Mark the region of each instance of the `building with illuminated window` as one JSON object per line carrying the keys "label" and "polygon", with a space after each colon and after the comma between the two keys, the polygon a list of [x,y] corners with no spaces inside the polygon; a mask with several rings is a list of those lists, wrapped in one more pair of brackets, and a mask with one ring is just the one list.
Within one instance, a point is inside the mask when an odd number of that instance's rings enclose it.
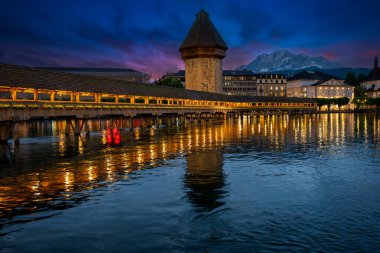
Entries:
{"label": "building with illuminated window", "polygon": [[354,95],[354,87],[350,85],[345,84],[343,80],[331,79],[327,81],[321,81],[311,85],[308,85],[302,86],[302,97],[313,98],[334,98],[347,97],[351,100],[353,99]]}
{"label": "building with illuminated window", "polygon": [[365,89],[366,89],[368,97],[375,98],[376,98],[380,97],[380,69],[378,63],[378,59],[379,58],[375,57],[373,70],[369,73],[364,82],[361,83],[361,86]]}
{"label": "building with illuminated window", "polygon": [[258,74],[256,75],[257,81],[257,96],[268,96],[283,97],[287,96],[287,81],[284,75],[282,74]]}
{"label": "building with illuminated window", "polygon": [[[352,101],[354,97],[354,86],[348,85],[342,80],[338,78],[328,74],[318,71],[303,71],[299,73],[288,79],[287,86],[288,97],[318,98],[338,98],[345,97],[349,98],[349,101]],[[349,104],[349,105],[342,108],[346,109],[353,109],[353,105]],[[332,106],[331,109],[338,109],[338,106]]]}
{"label": "building with illuminated window", "polygon": [[[307,94],[307,87],[314,85],[314,88],[318,83],[318,85],[329,81],[330,80],[336,80],[343,81],[338,78],[328,74],[318,71],[313,71],[309,70],[307,71],[303,71],[294,75],[287,80],[287,96],[290,97],[306,97],[311,94]],[[339,83],[337,82],[331,82],[337,84]]]}
{"label": "building with illuminated window", "polygon": [[[251,71],[245,70],[223,70],[223,79],[222,90],[223,94],[230,95],[255,96],[269,96],[286,97],[286,79],[284,75],[280,74],[255,74]],[[185,77],[185,70],[181,70],[175,73],[168,73],[163,76],[160,80],[167,78],[171,78],[176,80],[180,80],[186,88]]]}
{"label": "building with illuminated window", "polygon": [[231,95],[238,95],[257,96],[257,84],[256,86],[257,78],[252,71],[242,70],[244,71],[234,70],[223,70],[223,80],[222,89],[224,94]]}

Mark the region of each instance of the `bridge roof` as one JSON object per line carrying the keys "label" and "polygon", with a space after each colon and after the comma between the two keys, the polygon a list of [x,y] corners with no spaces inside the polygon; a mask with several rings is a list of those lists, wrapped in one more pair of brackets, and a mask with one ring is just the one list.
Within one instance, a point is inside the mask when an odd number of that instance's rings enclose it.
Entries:
{"label": "bridge roof", "polygon": [[83,73],[90,72],[97,72],[116,73],[114,72],[120,73],[118,72],[125,73],[140,73],[142,72],[133,69],[121,68],[94,68],[66,67],[37,67],[35,68],[42,69],[55,71],[70,72],[85,72]]}
{"label": "bridge roof", "polygon": [[89,76],[27,67],[5,64],[0,64],[0,86],[54,90],[67,91],[101,93],[123,95],[147,96],[185,99],[222,101],[237,102],[289,102],[293,103],[314,102],[314,99],[278,97],[261,97],[233,96],[221,94],[197,91],[188,90],[180,88],[160,86],[145,84],[138,84],[109,78]]}

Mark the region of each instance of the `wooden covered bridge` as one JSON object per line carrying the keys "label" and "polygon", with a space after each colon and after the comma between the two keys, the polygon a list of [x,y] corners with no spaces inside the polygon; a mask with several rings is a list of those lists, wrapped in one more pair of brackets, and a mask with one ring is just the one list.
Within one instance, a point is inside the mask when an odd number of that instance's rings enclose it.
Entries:
{"label": "wooden covered bridge", "polygon": [[167,87],[144,84],[136,84],[114,79],[79,75],[5,64],[0,64],[0,122],[1,140],[4,141],[9,123],[37,119],[87,119],[105,117],[121,117],[131,119],[138,117],[155,117],[163,118],[176,116],[186,118],[223,118],[245,114],[250,115],[264,114],[265,115],[315,113],[318,107],[313,99],[277,97],[260,97],[230,96],[221,94],[188,90],[179,88]]}

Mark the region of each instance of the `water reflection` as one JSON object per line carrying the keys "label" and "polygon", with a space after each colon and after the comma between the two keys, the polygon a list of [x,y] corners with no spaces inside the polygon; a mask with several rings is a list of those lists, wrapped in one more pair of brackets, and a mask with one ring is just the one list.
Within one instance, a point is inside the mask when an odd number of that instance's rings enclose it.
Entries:
{"label": "water reflection", "polygon": [[224,188],[225,182],[223,170],[223,154],[222,150],[216,150],[212,151],[197,151],[190,154],[186,157],[187,167],[186,173],[184,179],[185,186],[188,188],[187,193],[190,202],[195,206],[205,210],[210,210],[222,206],[224,203],[222,199],[223,195],[225,192]]}
{"label": "water reflection", "polygon": [[188,199],[193,205],[201,210],[210,210],[223,205],[226,192],[226,178],[223,169],[223,153],[228,152],[235,152],[243,155],[252,151],[267,152],[267,156],[252,156],[248,159],[267,159],[269,163],[285,163],[288,156],[297,156],[298,152],[306,153],[317,148],[322,149],[328,148],[332,145],[336,146],[351,145],[348,143],[364,141],[378,148],[380,127],[378,115],[330,114],[326,115],[284,116],[252,117],[200,126],[192,125],[167,129],[143,129],[131,131],[107,130],[111,122],[97,120],[90,123],[91,138],[64,136],[65,122],[39,122],[25,123],[19,127],[21,131],[21,144],[19,148],[12,146],[2,146],[0,159],[0,223],[22,222],[37,218],[23,215],[54,210],[60,210],[80,204],[94,194],[94,189],[106,186],[115,181],[130,179],[132,171],[155,167],[163,164],[166,160],[174,158],[181,154],[185,154],[187,167],[185,171],[184,182]]}

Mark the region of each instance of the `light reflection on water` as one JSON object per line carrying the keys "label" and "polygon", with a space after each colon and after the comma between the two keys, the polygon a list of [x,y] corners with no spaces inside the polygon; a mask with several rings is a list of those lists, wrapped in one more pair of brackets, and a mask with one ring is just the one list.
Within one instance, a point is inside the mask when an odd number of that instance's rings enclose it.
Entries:
{"label": "light reflection on water", "polygon": [[[107,130],[110,121],[92,121],[90,125],[93,132],[89,138],[64,135],[65,122],[35,122],[18,127],[22,130],[20,147],[1,147],[0,184],[0,220],[2,227],[0,238],[7,248],[23,253],[31,239],[20,239],[32,235],[34,247],[29,247],[30,252],[79,250],[75,247],[83,247],[92,252],[129,250],[136,252],[144,250],[155,251],[238,252],[283,250],[318,251],[345,250],[372,250],[379,246],[380,222],[379,115],[327,114],[323,115],[253,117],[199,126],[189,125],[156,130],[148,129],[115,132]],[[56,246],[68,238],[80,237],[86,234],[77,244],[61,248]],[[105,231],[113,236],[100,246],[93,241],[103,238]],[[41,238],[50,237],[50,245],[38,244]],[[34,224],[57,234],[34,230]],[[127,238],[116,233],[125,233],[131,229],[135,232]],[[57,227],[56,223],[73,221],[77,223]],[[146,245],[145,240],[151,241],[151,248]]]}

